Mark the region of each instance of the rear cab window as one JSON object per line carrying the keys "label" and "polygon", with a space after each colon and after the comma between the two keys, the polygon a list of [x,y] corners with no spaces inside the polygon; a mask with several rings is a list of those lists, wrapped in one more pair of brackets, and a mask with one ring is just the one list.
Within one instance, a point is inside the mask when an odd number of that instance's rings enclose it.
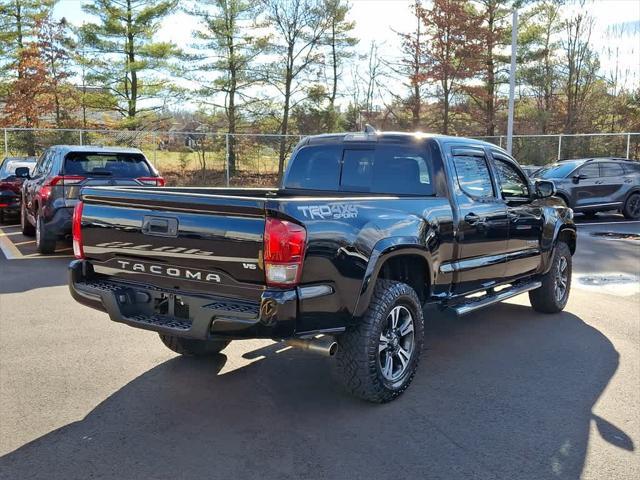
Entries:
{"label": "rear cab window", "polygon": [[315,146],[303,147],[294,158],[286,177],[284,187],[288,189],[374,193],[381,194],[425,196],[434,195],[432,150],[426,145],[417,146],[392,144],[378,144],[372,147],[342,146]]}
{"label": "rear cab window", "polygon": [[154,174],[146,160],[142,154],[131,153],[85,152],[71,152],[66,155],[63,168],[65,175],[75,175],[87,177],[99,176],[135,178],[153,176]]}

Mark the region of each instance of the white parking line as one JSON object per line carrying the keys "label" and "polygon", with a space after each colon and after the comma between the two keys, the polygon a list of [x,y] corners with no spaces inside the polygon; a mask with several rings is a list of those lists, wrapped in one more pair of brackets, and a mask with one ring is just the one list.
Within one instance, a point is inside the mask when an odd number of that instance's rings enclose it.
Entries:
{"label": "white parking line", "polygon": [[15,245],[11,242],[7,235],[0,228],[0,249],[6,258],[9,260],[20,258],[22,255]]}
{"label": "white parking line", "polygon": [[626,225],[631,224],[640,223],[640,221],[620,221],[616,222],[600,222],[580,223],[576,223],[577,227],[584,226],[591,226],[612,225]]}
{"label": "white parking line", "polygon": [[43,255],[38,253],[34,253],[32,254],[22,255],[18,258],[14,258],[14,260],[20,260],[43,259],[49,259],[64,258],[68,258],[70,259],[74,257],[71,255]]}
{"label": "white parking line", "polygon": [[29,240],[31,241],[26,241],[15,243],[13,244],[16,246],[20,246],[35,243],[35,240]]}
{"label": "white parking line", "polygon": [[[0,227],[0,250],[7,260],[22,260],[43,259],[66,258],[73,258],[73,255],[64,254],[58,255],[42,255],[38,253],[24,254],[15,246],[33,243],[36,241],[25,241],[17,243],[12,242],[9,237],[21,233],[19,232],[11,232],[7,233]],[[68,248],[59,249],[58,252],[63,252],[72,250],[71,246]]]}

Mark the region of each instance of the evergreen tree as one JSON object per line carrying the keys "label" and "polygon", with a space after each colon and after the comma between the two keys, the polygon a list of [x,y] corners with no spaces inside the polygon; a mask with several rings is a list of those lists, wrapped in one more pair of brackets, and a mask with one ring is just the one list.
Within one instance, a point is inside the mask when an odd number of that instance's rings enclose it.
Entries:
{"label": "evergreen tree", "polygon": [[127,128],[136,128],[140,123],[142,114],[162,108],[160,101],[171,92],[171,86],[168,76],[172,68],[171,60],[176,58],[180,52],[173,43],[155,41],[154,37],[160,26],[161,21],[176,9],[177,0],[95,0],[91,3],[82,5],[85,12],[98,18],[98,23],[86,23],[81,29],[82,41],[87,48],[92,59],[91,68],[88,76],[91,81],[110,90],[117,99],[114,109],[121,114]]}

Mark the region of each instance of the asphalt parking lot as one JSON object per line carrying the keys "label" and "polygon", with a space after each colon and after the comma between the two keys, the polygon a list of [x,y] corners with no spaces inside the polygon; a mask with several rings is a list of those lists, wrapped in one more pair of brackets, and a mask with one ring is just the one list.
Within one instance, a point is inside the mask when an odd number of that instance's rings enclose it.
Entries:
{"label": "asphalt parking lot", "polygon": [[580,223],[572,295],[565,313],[544,316],[531,311],[526,295],[461,319],[429,311],[424,358],[412,386],[399,400],[383,406],[366,404],[347,395],[331,380],[331,361],[266,341],[236,341],[211,360],[180,358],[165,348],[155,334],[108,322],[106,315],[73,303],[66,288],[66,271],[70,250],[61,250],[52,258],[38,257],[31,239],[23,237],[16,226],[0,225],[0,410],[0,478],[84,479],[89,478],[138,479],[218,478],[403,479],[544,479],[549,478],[638,479],[640,470],[640,222],[625,222],[620,216],[600,216],[594,221]]}

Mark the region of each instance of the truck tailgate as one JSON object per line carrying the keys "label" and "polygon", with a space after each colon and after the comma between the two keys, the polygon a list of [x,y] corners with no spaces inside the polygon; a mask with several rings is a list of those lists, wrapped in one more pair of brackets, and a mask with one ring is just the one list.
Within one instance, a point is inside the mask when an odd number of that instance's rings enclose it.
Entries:
{"label": "truck tailgate", "polygon": [[90,260],[96,272],[164,288],[212,293],[257,299],[265,283],[262,255],[265,218],[265,199],[228,195],[207,195],[188,192],[182,193],[160,189],[100,188],[89,187],[82,190],[83,203],[82,230],[85,257]]}

